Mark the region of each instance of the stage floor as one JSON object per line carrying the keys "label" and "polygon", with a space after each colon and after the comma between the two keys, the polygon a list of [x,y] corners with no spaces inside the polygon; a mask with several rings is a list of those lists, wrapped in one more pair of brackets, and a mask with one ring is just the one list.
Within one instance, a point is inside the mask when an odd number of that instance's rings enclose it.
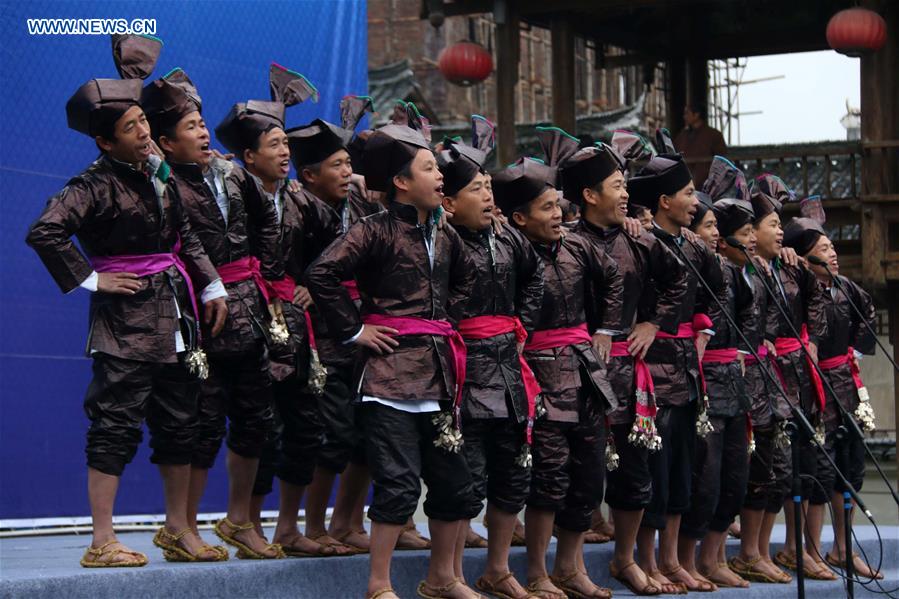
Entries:
{"label": "stage floor", "polygon": [[[146,552],[152,561],[144,568],[93,570],[81,568],[78,562],[89,540],[87,535],[68,535],[0,538],[0,598],[36,597],[73,599],[106,597],[119,599],[164,598],[270,598],[284,596],[323,599],[362,598],[364,594],[368,563],[367,555],[339,558],[289,559],[264,562],[232,559],[228,562],[211,564],[172,564],[164,561],[159,550],[152,545],[152,532],[120,534],[121,540],[135,549]],[[415,588],[426,568],[427,552],[397,552],[393,565],[394,584],[401,597],[415,597]],[[613,588],[616,596],[631,596],[618,583],[609,579],[608,566],[613,544],[588,545],[586,553],[588,568],[597,583]],[[884,541],[883,562],[887,578],[882,584],[887,590],[899,587],[899,526],[883,526],[880,531]],[[795,597],[796,585],[775,585],[753,584],[750,589],[724,589],[714,596],[722,598],[770,599]],[[841,582],[808,581],[807,596],[820,599],[846,596]],[[464,571],[472,583],[483,569],[486,550],[467,550]],[[870,559],[875,560],[880,556],[873,527],[858,527],[855,532]],[[524,548],[513,548],[512,569],[523,580],[525,561]],[[738,540],[728,541],[728,553],[736,552]],[[774,534],[776,539],[783,539],[783,528],[778,524]],[[856,586],[856,597],[874,595]],[[830,547],[830,532],[825,530],[824,548]],[[205,535],[210,542],[216,537],[209,531]]]}

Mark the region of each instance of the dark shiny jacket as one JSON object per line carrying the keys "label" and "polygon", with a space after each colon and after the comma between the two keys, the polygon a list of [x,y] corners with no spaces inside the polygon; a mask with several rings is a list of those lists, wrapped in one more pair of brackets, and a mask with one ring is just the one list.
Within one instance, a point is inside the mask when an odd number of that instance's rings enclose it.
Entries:
{"label": "dark shiny jacket", "polygon": [[[30,229],[26,241],[35,250],[62,291],[67,293],[78,286],[93,272],[89,257],[165,253],[171,252],[180,237],[180,254],[197,294],[219,277],[172,192],[172,178],[162,181],[169,168],[165,165],[153,179],[103,155],[84,172],[70,180],[63,190],[50,199],[42,214]],[[188,317],[193,313],[184,279],[173,266],[165,271],[143,278],[143,288],[134,295],[92,293],[90,305],[90,330],[87,349],[131,360],[176,363],[175,333],[179,326],[175,298],[182,314]],[[73,234],[78,238],[81,250],[72,241]],[[185,344],[193,345],[189,335],[185,335]]]}
{"label": "dark shiny jacket", "polygon": [[[749,411],[751,403],[739,360],[727,364],[715,363],[703,363],[703,370],[709,402],[709,415],[730,418]],[[757,329],[760,318],[757,306],[754,301],[753,291],[748,272],[745,276],[741,267],[723,258],[720,259],[725,288],[727,313],[737,324],[740,331]],[[745,352],[748,346],[741,338],[736,329],[725,316],[723,312],[719,312],[719,320],[714,323],[715,334],[708,343],[707,350],[727,349],[734,348]]]}
{"label": "dark shiny jacket", "polygon": [[[342,340],[334,339],[328,330],[325,319],[321,317],[317,308],[313,305],[310,310],[319,355],[323,363],[334,368],[353,368],[352,363],[357,352],[354,345],[343,344]],[[378,203],[368,201],[359,194],[355,187],[351,187],[349,196],[336,208],[323,201],[321,203],[326,206],[326,211],[336,224],[341,236],[346,233],[349,228],[364,217],[383,211],[383,207]],[[328,230],[332,230],[333,225],[328,225]]]}
{"label": "dark shiny jacket", "polygon": [[[845,277],[839,276],[843,291],[838,287],[832,287],[827,291],[831,301],[824,306],[828,325],[828,334],[819,341],[819,360],[847,354],[850,347],[859,353],[873,355],[875,350],[875,340],[863,323],[861,318],[849,302],[850,299],[861,311],[865,321],[874,329],[876,322],[876,314],[871,296],[854,282]],[[851,373],[850,366],[846,364],[823,372],[836,393],[836,398],[847,412],[853,413],[858,406],[859,400],[855,383]],[[824,421],[829,431],[841,424],[840,414],[832,394],[826,392],[827,400],[825,408]]]}
{"label": "dark shiny jacket", "polygon": [[[613,341],[624,341],[636,323],[649,322],[658,326],[663,331],[670,333],[676,332],[680,319],[679,308],[687,289],[686,275],[674,255],[653,235],[644,232],[637,238],[633,238],[620,227],[601,229],[582,218],[572,229],[599,246],[617,264],[623,283],[622,322],[621,335],[615,337]],[[608,416],[611,424],[622,424],[633,422],[635,415],[635,394],[634,361],[631,356],[613,357],[608,366],[608,378],[619,402],[618,408]],[[591,331],[601,328],[588,308],[588,323]],[[652,297],[652,301],[643,301],[644,296]]]}
{"label": "dark shiny jacket", "polygon": [[[762,363],[747,363],[744,377],[751,404],[750,413],[753,427],[766,430],[773,426],[776,408],[784,391],[769,363],[774,358],[769,354],[767,359]],[[753,351],[757,351],[765,340],[767,323],[777,318],[777,308],[770,299],[765,287],[765,281],[770,286],[774,285],[773,279],[756,265],[746,268],[750,278],[754,304],[753,311],[759,315],[754,326],[742,328],[744,334],[749,340]]]}
{"label": "dark shiny jacket", "polygon": [[[812,272],[804,266],[794,267],[783,264],[776,260],[772,269],[773,284],[771,286],[777,300],[790,316],[790,320],[798,332],[803,324],[807,325],[810,343],[819,343],[820,339],[827,335],[827,322],[825,307],[829,300],[825,289]],[[805,354],[801,350],[787,355],[777,356],[776,361],[783,376],[785,390],[791,401],[800,400],[802,408],[810,416],[818,413],[818,405],[807,369]],[[793,337],[794,335],[780,311],[775,307],[775,318],[768,321],[765,335],[771,342],[780,337]],[[775,409],[780,418],[789,418],[791,413],[789,407],[781,396]]]}
{"label": "dark shiny jacket", "polygon": [[[518,317],[527,331],[531,333],[539,316],[543,292],[543,266],[532,245],[520,232],[505,225],[501,235],[494,235],[492,229],[477,232],[461,227],[456,228],[475,267],[477,275],[470,295],[462,311],[461,318],[489,315]],[[510,416],[506,397],[511,398],[512,415],[518,423],[527,419],[527,402],[522,381],[515,334],[508,333],[500,336],[479,340],[467,340],[467,373],[463,399],[463,414],[470,418],[496,418]]]}
{"label": "dark shiny jacket", "polygon": [[[306,269],[324,249],[340,235],[339,222],[333,218],[333,212],[327,205],[305,189],[293,193],[282,185],[281,192],[281,209],[278,239],[278,248],[283,259],[285,274],[291,276],[299,286]],[[287,345],[273,346],[270,351],[273,377],[280,381],[294,375],[304,381],[308,378],[309,352],[309,342],[304,311],[300,305],[283,301],[284,316],[292,339]],[[275,200],[270,194],[265,194],[271,203]]]}
{"label": "dark shiny jacket", "polygon": [[[425,235],[430,233],[431,226],[419,225],[417,211],[413,206],[391,202],[387,211],[366,217],[350,228],[341,241],[328,247],[308,269],[305,281],[334,339],[349,340],[361,330],[363,315],[413,316],[431,320],[458,320],[474,283],[475,269],[458,234],[449,226],[434,232],[434,265],[430,264]],[[455,386],[451,358],[447,339],[436,336],[413,335],[396,337],[399,345],[392,354],[379,355],[367,350],[360,350],[358,385],[361,394],[390,400],[450,400]],[[357,282],[361,296],[361,308],[357,308],[340,282],[354,278]]]}
{"label": "dark shiny jacket", "polygon": [[[649,349],[646,358],[653,378],[657,406],[686,406],[693,397],[699,397],[699,385],[698,356],[693,339],[667,339],[657,338]],[[702,243],[675,237],[655,226],[651,232],[682,262],[678,248],[697,270],[722,302],[726,299],[723,274],[716,256]],[[687,289],[679,308],[679,323],[690,323],[695,314],[707,314],[714,324],[720,320],[720,308],[700,283],[689,265],[682,264],[687,282]],[[651,304],[655,302],[655,298],[644,296],[644,300]]]}
{"label": "dark shiny jacket", "polygon": [[[621,330],[622,298],[623,289],[621,276],[614,261],[595,245],[576,233],[570,232],[559,242],[551,245],[533,244],[544,265],[544,290],[539,319],[535,324],[535,330],[544,330],[574,327],[587,323],[586,308],[588,302],[594,302],[597,327],[612,330]],[[598,360],[590,344],[586,343],[551,349],[525,352],[525,356],[542,388],[542,397],[549,421],[564,422],[579,422],[579,388],[588,380],[592,386],[594,400],[605,403],[602,410],[607,412],[617,407],[617,399],[608,381],[604,366]]]}
{"label": "dark shiny jacket", "polygon": [[[171,164],[175,175],[175,185],[184,210],[209,259],[216,268],[248,256],[255,256],[260,262],[260,269],[264,278],[274,280],[284,277],[283,262],[277,249],[279,227],[274,204],[264,197],[255,179],[242,168],[224,160],[215,159],[210,167],[222,178],[229,202],[228,219],[226,224],[213,192],[205,180],[201,168],[195,164]],[[223,330],[215,338],[204,328],[204,347],[209,354],[231,354],[251,351],[259,347],[259,340],[267,334],[269,315],[263,298],[252,279],[227,284],[228,319]]]}

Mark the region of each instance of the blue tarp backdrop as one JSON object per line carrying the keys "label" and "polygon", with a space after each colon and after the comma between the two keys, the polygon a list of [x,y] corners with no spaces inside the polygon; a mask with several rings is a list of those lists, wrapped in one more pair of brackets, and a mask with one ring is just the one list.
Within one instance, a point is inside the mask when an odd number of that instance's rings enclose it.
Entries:
{"label": "blue tarp backdrop", "polygon": [[[0,185],[3,211],[0,215],[0,409],[0,519],[88,515],[84,439],[87,423],[81,406],[90,375],[90,360],[84,357],[88,293],[79,289],[64,297],[24,240],[28,227],[51,197],[98,155],[92,140],[66,128],[65,101],[82,83],[92,78],[116,78],[108,35],[28,35],[28,18],[154,18],[164,46],[153,79],[180,65],[199,88],[210,133],[234,102],[268,98],[268,64],[274,61],[305,74],[320,90],[320,103],[309,102],[287,110],[288,127],[320,117],[339,123],[338,101],[346,94],[364,94],[367,90],[366,2],[362,0],[227,1],[138,2],[84,1],[73,2],[0,2]],[[116,514],[162,513],[163,502],[158,472],[148,461],[146,438],[140,452],[126,471],[116,507]],[[226,498],[223,456],[219,456],[201,511],[224,511]]]}

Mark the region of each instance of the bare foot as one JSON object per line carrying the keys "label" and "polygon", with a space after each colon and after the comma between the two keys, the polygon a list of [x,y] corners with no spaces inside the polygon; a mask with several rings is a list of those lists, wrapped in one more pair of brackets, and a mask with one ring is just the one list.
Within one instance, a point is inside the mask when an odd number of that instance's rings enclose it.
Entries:
{"label": "bare foot", "polygon": [[[853,558],[853,572],[860,578],[865,578],[869,579],[874,578],[878,579],[883,579],[883,575],[880,571],[876,572],[858,555],[854,553]],[[829,553],[826,557],[831,564],[841,569],[845,569],[845,554],[841,555],[834,553]]]}
{"label": "bare foot", "polygon": [[341,543],[352,548],[362,552],[368,552],[370,549],[370,537],[364,529],[362,531],[348,530],[334,530],[330,532],[330,536],[337,540]]}
{"label": "bare foot", "polygon": [[492,595],[498,592],[511,597],[524,597],[528,596],[528,592],[515,578],[511,572],[507,572],[499,574],[486,572],[476,583],[477,588]]}
{"label": "bare foot", "polygon": [[283,551],[288,555],[295,556],[308,555],[328,557],[329,556],[344,556],[353,555],[353,549],[339,543],[334,545],[330,545],[310,539],[296,531],[291,534],[290,533],[275,536],[274,541],[282,546]]}
{"label": "bare foot", "polygon": [[647,575],[639,565],[634,562],[621,566],[617,561],[613,560],[610,564],[610,573],[631,589],[637,589],[642,592],[638,594],[657,594],[650,591],[651,588],[661,590],[659,584]]}
{"label": "bare foot", "polygon": [[585,573],[578,570],[572,573],[554,575],[552,581],[555,585],[568,595],[576,595],[599,599],[610,599],[612,595],[611,591],[597,586]]}
{"label": "bare foot", "polygon": [[[178,539],[177,544],[188,553],[200,560],[206,560],[213,559],[220,555],[220,551],[205,542],[198,534],[191,531]],[[165,529],[168,534],[174,536],[178,534],[167,527]]]}
{"label": "bare foot", "polygon": [[100,567],[112,564],[132,564],[136,566],[141,566],[147,564],[148,560],[145,554],[133,550],[114,538],[104,543],[96,546],[92,544],[81,561],[82,566],[89,567]]}
{"label": "bare foot", "polygon": [[713,592],[717,590],[717,587],[694,570],[690,572],[680,565],[676,568],[665,572],[665,575],[674,582],[679,582],[684,584],[688,591]]}
{"label": "bare foot", "polygon": [[715,584],[727,587],[749,588],[750,583],[731,570],[727,565],[716,565],[716,569],[711,569],[700,572],[706,579]]}
{"label": "bare foot", "polygon": [[557,587],[549,577],[544,576],[533,580],[528,580],[528,585],[526,590],[531,593],[537,595],[543,599],[567,599],[567,594]]}
{"label": "bare foot", "polygon": [[686,594],[687,590],[686,586],[682,583],[672,581],[659,570],[654,570],[647,573],[653,581],[657,582],[662,591],[663,594]]}
{"label": "bare foot", "polygon": [[448,599],[480,599],[481,595],[473,589],[466,585],[462,579],[457,578],[444,584],[440,584],[436,582],[422,581],[419,585],[420,595],[437,596]]}

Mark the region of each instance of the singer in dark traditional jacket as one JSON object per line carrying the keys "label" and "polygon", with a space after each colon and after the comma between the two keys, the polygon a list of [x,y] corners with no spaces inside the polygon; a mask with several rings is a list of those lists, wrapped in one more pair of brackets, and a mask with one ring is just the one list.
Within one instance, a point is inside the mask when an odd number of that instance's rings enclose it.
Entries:
{"label": "singer in dark traditional jacket", "polygon": [[[287,136],[284,129],[286,108],[313,95],[315,91],[303,76],[273,63],[269,71],[271,101],[252,100],[234,105],[216,129],[216,139],[242,160],[247,170],[259,183],[265,202],[274,207],[276,218],[276,248],[284,265],[283,277],[267,285],[280,340],[269,349],[273,382],[272,391],[277,417],[281,424],[280,444],[275,444],[276,435],[271,435],[261,459],[254,486],[251,513],[252,524],[221,521],[215,530],[227,543],[241,529],[254,525],[259,534],[258,517],[263,495],[270,491],[275,462],[280,481],[281,507],[273,541],[288,555],[334,555],[338,548],[324,546],[300,535],[296,525],[299,506],[306,485],[310,482],[320,444],[321,430],[316,397],[309,389],[309,379],[316,373],[312,372],[310,342],[304,310],[296,298],[296,288],[305,268],[321,248],[337,237],[337,224],[327,214],[321,202],[289,187],[287,183],[290,156]],[[243,549],[238,558],[248,553]]]}
{"label": "singer in dark traditional jacket", "polygon": [[[704,577],[713,583],[728,587],[749,585],[726,567],[719,565],[719,553],[727,536],[727,531],[742,506],[748,478],[750,424],[747,417],[751,402],[743,375],[744,366],[739,351],[746,353],[748,346],[737,332],[757,329],[760,316],[756,311],[751,280],[742,265],[719,255],[726,288],[726,310],[714,325],[716,333],[707,346],[702,359],[702,377],[709,403],[708,413],[712,430],[703,438],[697,440],[690,511],[683,516],[679,551],[681,563],[696,577]],[[729,248],[723,238],[735,235],[748,236],[749,245],[755,244],[752,232],[753,211],[749,201],[725,198],[716,201],[712,207],[719,235],[716,242],[718,252]],[[695,541],[702,539],[698,562],[694,567]],[[714,178],[717,170],[713,167],[708,181]]]}
{"label": "singer in dark traditional jacket", "polygon": [[[773,344],[776,356],[772,362],[786,394],[778,397],[776,412],[781,419],[792,419],[788,401],[803,412],[813,427],[820,427],[823,435],[822,413],[825,399],[820,380],[801,346],[806,346],[813,360],[817,360],[817,346],[821,338],[827,334],[825,307],[827,300],[826,292],[813,273],[804,265],[791,266],[776,257],[770,264],[773,282],[774,301],[778,302],[790,318],[789,324],[778,309],[776,317],[767,322],[766,339]],[[777,176],[763,175],[756,179],[752,195],[752,201],[757,223],[761,214],[779,213],[783,203],[792,197],[792,193]],[[795,549],[792,498],[783,504],[787,524],[785,546],[775,557],[775,562],[784,567],[795,569]],[[800,426],[801,473],[812,477],[816,476],[817,450]],[[835,576],[824,566],[810,557],[805,562],[808,577],[832,580]],[[781,477],[778,481],[784,497],[789,496],[791,485],[791,469],[787,467],[779,471]],[[807,499],[811,495],[814,482],[807,477],[803,479],[802,497]],[[776,512],[778,506],[769,505],[768,510]],[[800,333],[800,338],[796,338],[794,329]]]}
{"label": "singer in dark traditional jacket", "polygon": [[478,509],[487,498],[488,540],[488,564],[475,585],[484,592],[498,591],[511,596],[521,596],[527,592],[510,574],[508,555],[518,514],[524,506],[530,489],[531,467],[530,443],[535,413],[535,401],[539,388],[532,372],[519,353],[526,334],[533,332],[543,298],[543,266],[530,242],[518,231],[506,224],[497,232],[493,226],[493,198],[483,166],[491,130],[488,135],[475,138],[476,148],[458,141],[446,140],[437,158],[444,180],[444,206],[452,215],[451,221],[476,269],[475,283],[457,326],[467,345],[466,381],[462,399],[463,449],[472,473]]}
{"label": "singer in dark traditional jacket", "polygon": [[[201,384],[196,442],[191,462],[191,491],[188,501],[192,527],[196,530],[196,517],[209,473],[226,432],[226,419],[230,422],[227,463],[231,487],[227,517],[233,522],[249,522],[251,492],[264,442],[272,427],[271,380],[266,341],[268,319],[266,281],[283,277],[283,266],[276,250],[277,218],[273,204],[265,200],[256,181],[241,167],[213,157],[198,92],[184,71],[177,68],[144,88],[142,99],[155,139],[175,172],[175,185],[183,208],[205,250],[227,287],[229,318],[221,334],[213,338],[206,330],[203,343],[209,359],[209,377]],[[267,558],[277,555],[252,529],[241,533],[241,542]],[[164,535],[155,542],[167,550],[166,558],[177,562],[185,559]]]}
{"label": "singer in dark traditional jacket", "polygon": [[[622,281],[614,262],[596,246],[574,232],[563,235],[557,190],[549,182],[558,180],[556,170],[532,159],[523,159],[493,176],[493,189],[498,206],[533,244],[544,265],[544,291],[539,317],[524,353],[542,389],[542,405],[534,428],[533,473],[525,518],[529,558],[528,589],[533,594],[566,592],[601,595],[581,567],[584,532],[589,529],[592,514],[602,497],[605,437],[605,415],[618,404],[592,342],[599,346],[607,335],[588,332],[586,306],[593,301],[600,311],[597,319],[602,329],[620,330],[622,303]],[[545,557],[555,523],[559,540],[552,578],[547,575]],[[612,593],[605,589],[600,593],[609,597]]]}
{"label": "singer in dark traditional jacket", "polygon": [[[875,342],[864,322],[874,328],[876,315],[870,295],[849,279],[840,275],[838,258],[833,244],[818,221],[808,217],[793,218],[784,229],[784,243],[810,261],[809,268],[825,287],[830,299],[825,306],[827,332],[818,345],[819,366],[835,395],[827,391],[823,419],[826,436],[824,446],[826,451],[855,490],[860,490],[864,479],[865,467],[864,439],[856,433],[874,430],[873,411],[859,372],[858,361],[862,354],[874,354]],[[820,541],[826,502],[832,502],[834,518],[834,550],[823,558],[832,566],[845,567],[843,494],[845,490],[841,481],[837,481],[833,468],[822,452],[817,453],[816,477],[822,486],[816,485],[810,495],[807,526],[811,542],[817,546],[816,558],[821,554]],[[854,570],[861,576],[871,577],[874,573],[860,558],[854,557]],[[858,429],[851,423],[850,418],[856,421]],[[860,315],[851,304],[861,310]],[[837,431],[842,425],[845,431]]]}
{"label": "singer in dark traditional jacket", "polygon": [[[451,227],[437,228],[435,211],[442,203],[443,179],[426,141],[419,131],[400,125],[387,125],[374,133],[364,147],[365,176],[368,188],[388,193],[389,210],[361,219],[339,242],[330,246],[309,268],[305,277],[311,294],[333,337],[362,346],[354,387],[361,397],[367,455],[374,485],[374,499],[368,515],[373,522],[371,537],[371,565],[367,596],[397,597],[390,588],[390,560],[401,530],[418,505],[422,478],[429,488],[424,504],[433,541],[427,577],[419,585],[420,596],[435,596],[466,584],[454,567],[464,536],[461,524],[480,512],[473,498],[472,481],[457,428],[465,366],[465,344],[448,319],[457,320],[473,286],[476,271],[457,233]],[[356,279],[362,302],[358,309],[341,282]]]}
{"label": "singer in dark traditional jacket", "polygon": [[[647,366],[643,359],[659,330],[672,334],[676,333],[680,317],[679,306],[687,290],[686,274],[677,259],[656,236],[645,232],[635,239],[621,228],[628,211],[628,195],[624,174],[618,158],[608,146],[583,148],[560,166],[565,198],[582,206],[582,219],[572,228],[575,232],[599,247],[617,263],[623,284],[621,333],[613,337],[608,363],[608,378],[618,401],[618,408],[608,415],[610,429],[609,444],[613,445],[619,457],[619,467],[608,471],[605,500],[612,509],[615,525],[615,559],[609,564],[612,575],[637,594],[652,594],[660,589],[633,560],[633,552],[643,511],[651,500],[652,482],[648,464],[649,451],[658,449],[658,436],[654,424],[656,405]],[[595,331],[601,328],[592,305],[587,305],[588,329]]]}
{"label": "singer in dark traditional jacket", "polygon": [[[87,436],[88,493],[92,511],[93,539],[80,564],[85,567],[144,566],[148,558],[117,541],[112,525],[112,512],[121,475],[140,445],[144,420],[151,434],[152,462],[158,465],[164,482],[167,509],[165,526],[159,531],[175,536],[178,549],[195,558],[218,559],[218,552],[207,549],[188,526],[187,505],[176,498],[187,496],[197,414],[198,376],[205,376],[205,359],[198,347],[198,318],[205,317],[214,336],[223,328],[227,314],[224,286],[177,201],[169,166],[151,152],[150,128],[140,104],[142,81],[152,72],[162,44],[157,38],[115,35],[112,40],[113,54],[121,79],[92,79],[80,87],[65,105],[69,127],[94,139],[102,155],[49,201],[26,237],[61,290],[67,294],[80,286],[92,292],[87,350],[93,361],[93,377],[83,403],[90,425]],[[204,305],[202,314],[197,310],[196,296]],[[76,235],[80,248],[70,238]]]}
{"label": "singer in dark traditional jacket", "polygon": [[[703,241],[693,242],[681,236],[681,228],[690,225],[698,204],[689,169],[680,155],[661,155],[654,158],[627,182],[632,201],[647,206],[654,214],[653,234],[677,256],[687,274],[687,291],[679,307],[678,330],[674,335],[659,332],[646,357],[655,387],[658,409],[656,422],[662,441],[661,451],[650,454],[650,469],[653,479],[653,497],[644,515],[643,527],[638,535],[638,556],[641,567],[660,583],[664,592],[677,592],[685,587],[691,590],[712,589],[709,582],[696,580],[680,566],[677,554],[677,541],[682,513],[689,511],[695,436],[708,431],[708,417],[700,383],[699,360],[713,332],[712,323],[720,321],[720,309],[700,283],[696,271],[721,301],[725,300],[725,287],[719,262]],[[659,561],[657,567],[654,551],[655,530],[660,530]]]}

